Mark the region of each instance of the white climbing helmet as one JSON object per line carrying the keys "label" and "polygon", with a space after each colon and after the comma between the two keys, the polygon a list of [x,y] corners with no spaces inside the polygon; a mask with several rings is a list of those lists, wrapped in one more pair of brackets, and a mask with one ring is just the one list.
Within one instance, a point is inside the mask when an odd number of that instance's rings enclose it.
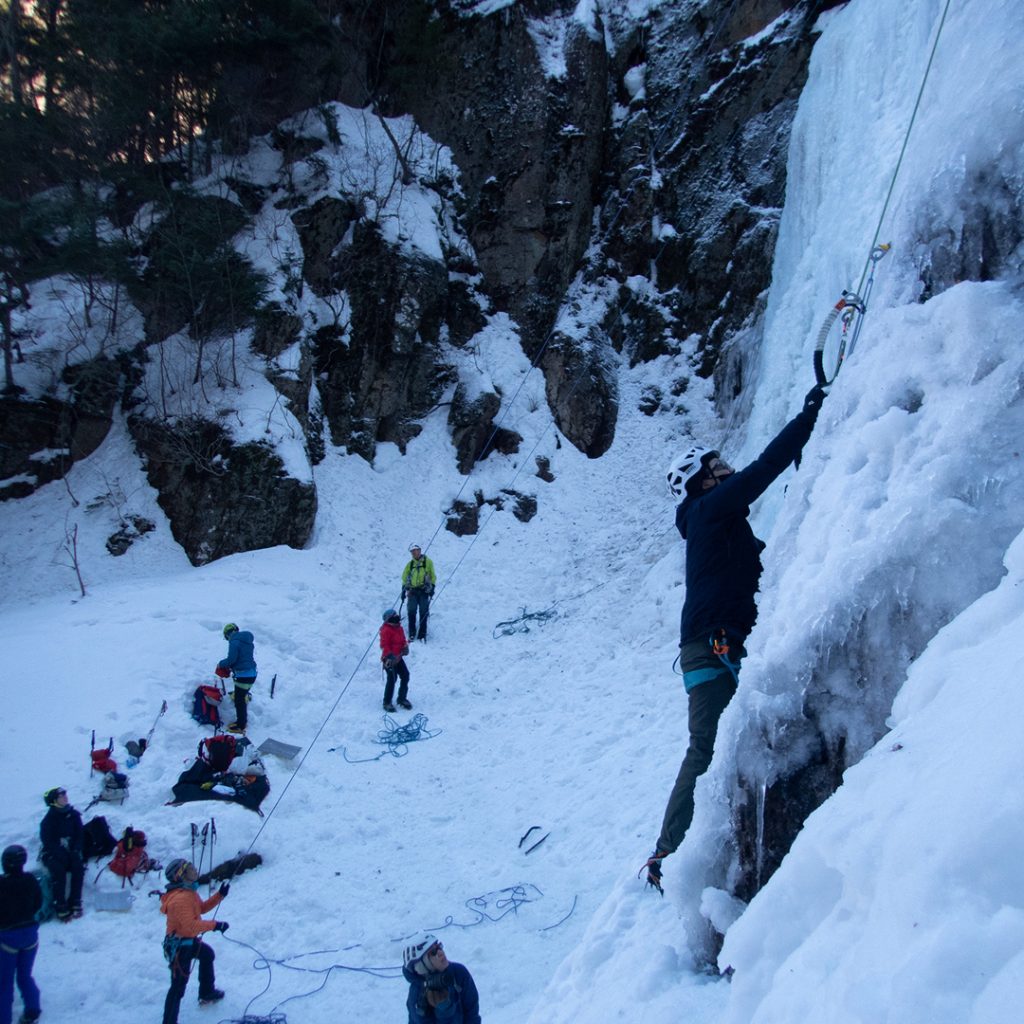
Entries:
{"label": "white climbing helmet", "polygon": [[693,445],[674,458],[668,468],[666,475],[669,490],[674,497],[679,498],[684,496],[686,482],[702,470],[710,459],[719,455],[718,451],[697,445]]}
{"label": "white climbing helmet", "polygon": [[420,550],[421,552],[422,548],[419,543],[412,543],[409,547],[410,553],[414,551]]}

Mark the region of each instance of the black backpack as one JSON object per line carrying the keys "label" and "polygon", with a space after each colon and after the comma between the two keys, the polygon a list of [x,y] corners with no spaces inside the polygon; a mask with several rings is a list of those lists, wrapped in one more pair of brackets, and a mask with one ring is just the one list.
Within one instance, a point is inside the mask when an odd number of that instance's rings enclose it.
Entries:
{"label": "black backpack", "polygon": [[102,816],[95,816],[83,826],[83,835],[82,850],[83,860],[87,861],[91,858],[101,858],[107,856],[113,852],[117,844],[109,828],[106,818]]}

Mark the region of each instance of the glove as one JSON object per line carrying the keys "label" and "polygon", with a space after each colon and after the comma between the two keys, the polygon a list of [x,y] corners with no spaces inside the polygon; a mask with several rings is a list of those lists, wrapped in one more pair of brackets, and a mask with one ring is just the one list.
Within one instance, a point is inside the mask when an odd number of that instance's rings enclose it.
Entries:
{"label": "glove", "polygon": [[403,587],[402,591],[402,595],[401,595],[403,599],[407,599],[409,595],[409,590],[407,587]]}
{"label": "glove", "polygon": [[807,393],[804,400],[803,411],[817,415],[820,409],[825,397],[828,393],[828,389],[827,385],[817,384]]}
{"label": "glove", "polygon": [[220,678],[224,679],[229,678],[231,673],[229,669],[218,665],[214,671],[216,675]]}
{"label": "glove", "polygon": [[404,645],[401,652],[403,657],[408,655],[409,653],[409,647],[406,643],[406,645]]}
{"label": "glove", "polygon": [[383,658],[383,663],[386,668],[393,668],[396,662],[396,658],[394,654],[389,654]]}
{"label": "glove", "polygon": [[427,596],[433,596],[435,589],[434,583],[427,583],[424,588]]}
{"label": "glove", "polygon": [[222,933],[229,929],[229,925],[226,921],[217,921],[214,926],[214,931]]}
{"label": "glove", "polygon": [[211,790],[215,784],[213,780],[211,780],[200,784],[200,788],[204,790]]}
{"label": "glove", "polygon": [[230,888],[230,883],[225,882],[218,888],[218,893],[222,898],[227,896],[229,892]]}

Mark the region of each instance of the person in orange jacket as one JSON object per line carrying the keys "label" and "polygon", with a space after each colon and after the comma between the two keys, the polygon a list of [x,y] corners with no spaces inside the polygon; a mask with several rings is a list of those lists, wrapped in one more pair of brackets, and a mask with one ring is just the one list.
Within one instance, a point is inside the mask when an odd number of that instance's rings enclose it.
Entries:
{"label": "person in orange jacket", "polygon": [[202,920],[201,915],[217,907],[228,894],[229,884],[224,882],[212,897],[203,901],[198,894],[198,871],[191,862],[178,858],[170,862],[165,872],[168,883],[167,890],[160,896],[160,909],[167,917],[167,931],[163,945],[171,973],[171,985],[165,1000],[163,1024],[177,1024],[180,1004],[185,992],[193,960],[199,961],[199,1001],[202,1006],[223,999],[224,993],[215,987],[213,950],[202,942],[202,934],[211,931],[225,932],[229,925],[224,921]]}
{"label": "person in orange jacket", "polygon": [[382,654],[381,659],[386,672],[386,681],[383,705],[385,712],[393,713],[397,709],[392,702],[396,678],[399,680],[398,705],[404,709],[411,710],[412,706],[407,697],[410,674],[403,657],[409,653],[408,643],[401,622],[399,614],[394,608],[388,608],[383,613],[383,623],[380,628],[379,637]]}

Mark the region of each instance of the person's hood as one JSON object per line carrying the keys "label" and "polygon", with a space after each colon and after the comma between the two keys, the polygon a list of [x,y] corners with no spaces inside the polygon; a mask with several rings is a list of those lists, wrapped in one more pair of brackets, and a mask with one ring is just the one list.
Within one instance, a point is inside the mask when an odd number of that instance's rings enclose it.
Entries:
{"label": "person's hood", "polygon": [[683,539],[685,540],[687,536],[687,523],[688,517],[695,504],[705,496],[706,492],[696,496],[687,495],[681,504],[677,507],[676,516],[676,524]]}

